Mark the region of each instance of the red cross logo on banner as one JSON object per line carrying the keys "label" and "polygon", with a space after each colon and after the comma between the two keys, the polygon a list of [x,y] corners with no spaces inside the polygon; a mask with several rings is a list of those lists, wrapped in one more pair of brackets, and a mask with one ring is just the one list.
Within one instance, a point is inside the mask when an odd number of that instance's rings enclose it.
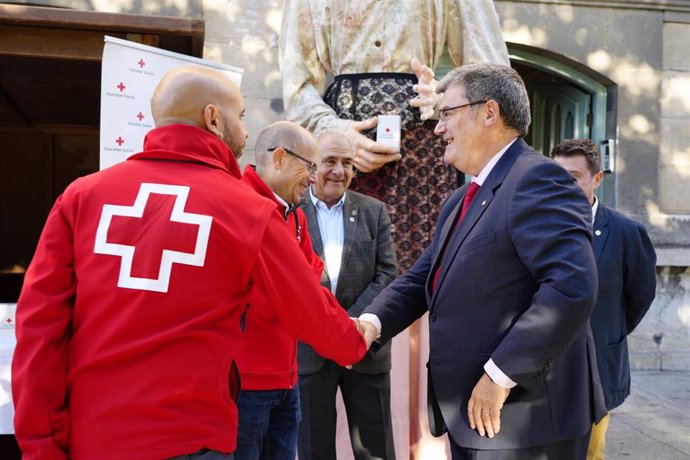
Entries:
{"label": "red cross logo on banner", "polygon": [[143,68],[146,64],[143,59],[141,59],[136,63],[141,67],[139,68]]}
{"label": "red cross logo on banner", "polygon": [[124,143],[124,141],[121,137],[120,135],[116,140],[115,142],[120,146]]}
{"label": "red cross logo on banner", "polygon": [[121,258],[117,287],[168,293],[172,268],[175,263],[200,267],[204,265],[212,220],[212,216],[184,212],[190,189],[188,186],[178,186],[162,184],[142,183],[133,206],[104,205],[97,230],[94,253],[117,256]]}
{"label": "red cross logo on banner", "polygon": [[391,130],[389,130],[391,129],[387,127],[385,130],[387,134],[389,134]]}
{"label": "red cross logo on banner", "polygon": [[142,119],[143,121],[144,116],[140,111],[137,115],[137,117],[141,123]]}
{"label": "red cross logo on banner", "polygon": [[120,92],[124,91],[125,88],[126,90],[126,86],[121,82],[117,85],[117,87],[120,91]]}

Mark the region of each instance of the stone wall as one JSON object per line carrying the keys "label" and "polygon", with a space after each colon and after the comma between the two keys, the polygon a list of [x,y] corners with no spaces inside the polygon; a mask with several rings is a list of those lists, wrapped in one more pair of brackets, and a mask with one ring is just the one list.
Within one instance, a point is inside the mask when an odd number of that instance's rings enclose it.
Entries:
{"label": "stone wall", "polygon": [[656,299],[646,316],[637,328],[628,338],[631,366],[636,369],[673,370],[690,370],[690,267],[659,267],[657,271],[658,282]]}

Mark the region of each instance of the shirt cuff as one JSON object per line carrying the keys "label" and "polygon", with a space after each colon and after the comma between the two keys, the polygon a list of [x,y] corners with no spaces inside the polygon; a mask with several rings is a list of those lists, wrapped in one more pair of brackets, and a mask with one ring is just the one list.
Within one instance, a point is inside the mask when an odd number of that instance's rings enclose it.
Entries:
{"label": "shirt cuff", "polygon": [[491,358],[484,366],[484,370],[493,382],[502,387],[508,389],[514,388],[518,384],[513,381],[505,374],[499,369]]}
{"label": "shirt cuff", "polygon": [[364,313],[358,317],[359,320],[371,322],[376,328],[377,330],[377,335],[376,339],[378,339],[381,335],[382,326],[380,320],[375,314],[369,313]]}

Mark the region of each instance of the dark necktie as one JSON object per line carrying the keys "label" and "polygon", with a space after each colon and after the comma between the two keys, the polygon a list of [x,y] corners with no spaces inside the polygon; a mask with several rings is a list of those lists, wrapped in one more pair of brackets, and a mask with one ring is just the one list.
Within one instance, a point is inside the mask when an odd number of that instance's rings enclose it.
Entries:
{"label": "dark necktie", "polygon": [[[471,182],[469,186],[465,196],[463,202],[460,215],[452,232],[456,231],[465,215],[472,201],[476,195],[480,187],[476,182]],[[436,269],[432,286],[432,290],[435,290],[441,264],[442,264],[442,257]],[[451,237],[449,235],[449,240]],[[444,248],[444,250],[448,248]]]}

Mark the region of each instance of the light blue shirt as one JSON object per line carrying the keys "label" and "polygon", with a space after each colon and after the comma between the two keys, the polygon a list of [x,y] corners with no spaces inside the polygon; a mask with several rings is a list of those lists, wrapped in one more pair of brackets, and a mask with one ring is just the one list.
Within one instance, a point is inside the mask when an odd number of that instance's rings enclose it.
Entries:
{"label": "light blue shirt", "polygon": [[322,201],[317,198],[313,193],[312,186],[309,189],[309,196],[317,211],[317,219],[324,251],[326,269],[331,282],[331,292],[335,295],[341,266],[344,241],[344,232],[343,213],[345,198],[345,193],[337,203],[330,208]]}

